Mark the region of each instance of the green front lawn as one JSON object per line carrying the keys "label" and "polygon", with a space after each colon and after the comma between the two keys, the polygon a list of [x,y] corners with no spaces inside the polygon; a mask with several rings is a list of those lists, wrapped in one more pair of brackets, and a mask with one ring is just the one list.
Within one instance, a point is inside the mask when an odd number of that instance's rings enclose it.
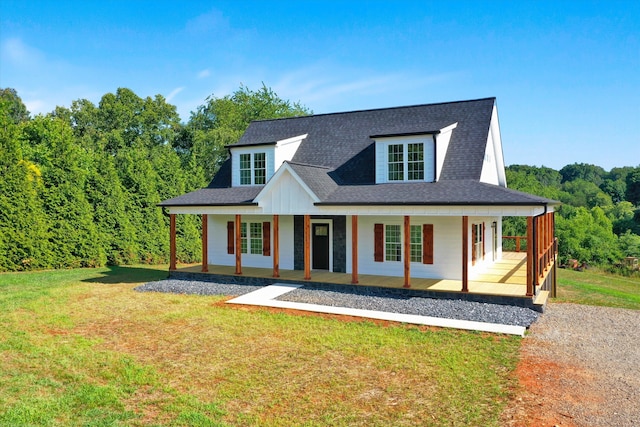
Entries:
{"label": "green front lawn", "polygon": [[133,292],[135,285],[167,276],[164,270],[145,266],[0,274],[0,425],[163,425],[206,426],[213,425],[320,426],[326,425],[385,426],[496,425],[516,383],[511,374],[517,362],[521,338],[460,331],[372,323],[223,305],[223,298]]}

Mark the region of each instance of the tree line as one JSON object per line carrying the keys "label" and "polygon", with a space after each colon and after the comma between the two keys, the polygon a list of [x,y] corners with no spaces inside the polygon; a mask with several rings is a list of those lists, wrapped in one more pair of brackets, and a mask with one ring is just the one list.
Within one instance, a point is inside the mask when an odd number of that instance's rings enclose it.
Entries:
{"label": "tree line", "polygon": [[[596,165],[580,163],[575,163],[556,170],[542,166],[512,165],[506,168],[508,187],[563,202],[556,212],[556,234],[558,241],[560,262],[565,263],[570,259],[574,259],[581,263],[609,266],[619,264],[624,257],[640,257],[640,167],[617,167],[607,171]],[[523,218],[511,218],[504,221],[503,235],[526,235],[526,224]]]}
{"label": "tree line", "polygon": [[[31,116],[15,89],[0,89],[0,271],[167,262],[169,254],[168,215],[156,206],[160,201],[206,186],[227,156],[226,146],[237,141],[252,120],[298,116],[312,113],[306,106],[284,100],[264,85],[257,92],[242,86],[232,94],[222,97],[211,96],[191,114],[187,123],[182,123],[174,107],[161,96],[141,98],[125,87],[104,95],[97,105],[85,99],[74,100],[69,107],[58,107],[49,114]],[[556,214],[556,229],[561,263],[573,259],[591,264],[612,265],[626,256],[640,256],[640,166],[612,168],[609,172],[595,165],[575,163],[556,170],[546,167],[511,165],[506,170],[509,187],[563,202]],[[179,215],[177,219],[178,259],[183,262],[200,261],[200,222],[195,215]],[[511,217],[503,222],[503,235],[526,235],[526,219]]]}
{"label": "tree line", "polygon": [[[273,91],[264,86],[256,92],[242,86],[231,95],[220,97],[211,96],[191,114],[188,122],[182,123],[174,107],[161,96],[141,98],[129,89],[121,88],[114,93],[106,93],[97,105],[85,99],[73,101],[70,107],[58,107],[51,113],[32,117],[16,91],[10,88],[0,89],[0,271],[167,262],[169,257],[168,216],[156,205],[161,201],[206,186],[227,155],[225,146],[237,141],[252,120],[309,114],[307,107],[280,99]],[[200,261],[200,221],[193,215],[179,215],[177,221],[177,257],[182,262]]]}

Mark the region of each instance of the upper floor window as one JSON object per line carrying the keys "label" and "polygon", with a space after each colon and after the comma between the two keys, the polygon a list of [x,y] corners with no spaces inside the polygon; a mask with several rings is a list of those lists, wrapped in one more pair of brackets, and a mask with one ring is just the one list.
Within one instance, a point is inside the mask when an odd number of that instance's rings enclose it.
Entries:
{"label": "upper floor window", "polygon": [[413,181],[424,180],[424,143],[410,143],[408,144],[392,144],[388,145],[388,181]]}
{"label": "upper floor window", "polygon": [[266,153],[262,152],[256,153],[246,153],[240,154],[239,159],[240,183],[242,185],[262,185],[266,183]]}

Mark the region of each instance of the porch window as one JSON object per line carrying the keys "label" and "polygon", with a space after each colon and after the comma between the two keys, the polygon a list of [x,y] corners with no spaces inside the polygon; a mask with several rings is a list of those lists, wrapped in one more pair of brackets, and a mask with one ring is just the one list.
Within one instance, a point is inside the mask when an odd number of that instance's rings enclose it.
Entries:
{"label": "porch window", "polygon": [[248,153],[240,154],[239,159],[240,183],[242,185],[262,185],[266,183],[266,153],[262,152],[257,153]]}
{"label": "porch window", "polygon": [[401,225],[386,225],[385,230],[385,257],[386,261],[401,261],[402,257],[401,232]]}
{"label": "porch window", "polygon": [[246,253],[263,255],[263,224],[260,222],[252,222],[250,223],[241,223],[241,253],[248,254]]}
{"label": "porch window", "polygon": [[[402,261],[403,257],[402,250],[402,246],[403,234],[401,225],[393,224],[374,224],[374,262],[395,261]],[[434,264],[434,241],[433,224],[410,225],[410,261],[415,263]]]}
{"label": "porch window", "polygon": [[484,223],[480,223],[476,224],[472,224],[472,265],[475,265],[475,262],[479,259],[484,259]]}
{"label": "porch window", "polygon": [[410,241],[411,262],[422,263],[423,261],[423,256],[422,227],[419,225],[410,225],[410,233],[411,243]]}

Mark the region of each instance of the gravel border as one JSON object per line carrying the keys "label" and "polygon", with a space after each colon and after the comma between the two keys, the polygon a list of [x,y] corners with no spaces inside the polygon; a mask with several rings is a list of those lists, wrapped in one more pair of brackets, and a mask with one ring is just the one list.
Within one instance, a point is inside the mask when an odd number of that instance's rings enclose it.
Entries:
{"label": "gravel border", "polygon": [[180,280],[172,279],[167,279],[144,284],[133,289],[140,292],[158,292],[207,296],[219,295],[232,296],[240,296],[263,288],[263,286],[259,286],[239,284],[225,284],[203,281]]}
{"label": "gravel border", "polygon": [[[528,327],[537,320],[540,313],[531,309],[514,306],[468,301],[453,299],[390,295],[376,295],[373,289],[364,289],[359,292],[323,289],[312,285],[306,285],[280,296],[276,300],[334,306],[444,318],[492,323]],[[236,284],[226,284],[200,281],[167,279],[155,282],[150,282],[135,288],[138,292],[162,292],[182,294],[240,296],[262,288],[263,286]]]}

